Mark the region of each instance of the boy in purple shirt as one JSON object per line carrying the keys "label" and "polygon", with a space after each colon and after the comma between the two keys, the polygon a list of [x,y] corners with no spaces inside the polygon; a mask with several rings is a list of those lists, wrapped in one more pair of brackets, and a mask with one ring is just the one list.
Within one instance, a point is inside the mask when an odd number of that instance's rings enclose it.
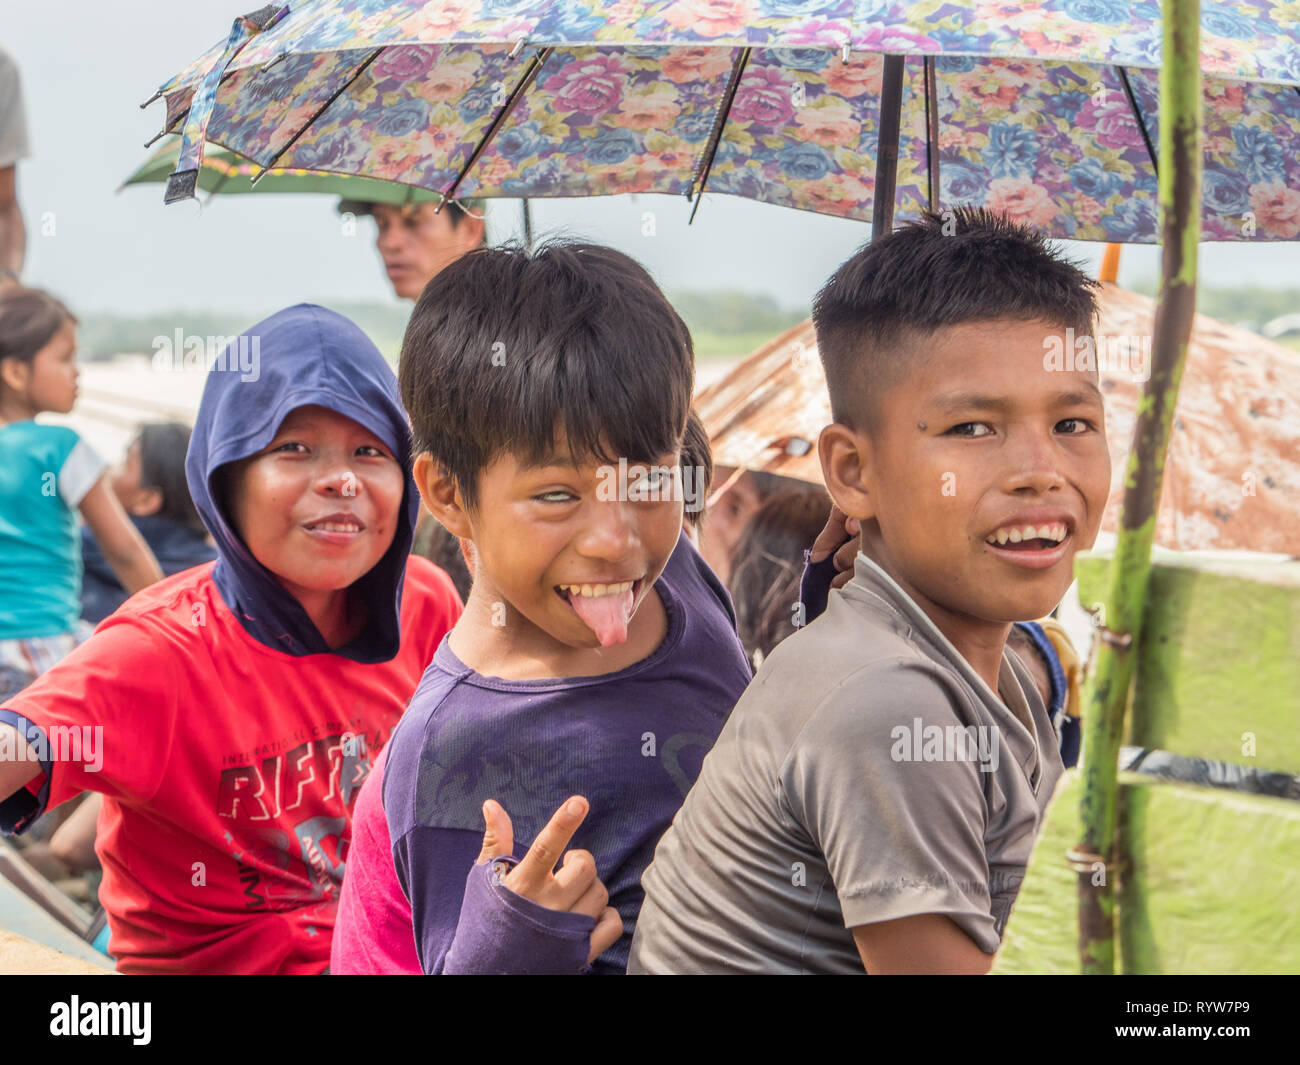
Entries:
{"label": "boy in purple shirt", "polygon": [[590,805],[566,863],[594,862],[623,931],[593,970],[622,973],[642,897],[640,877],[750,675],[727,593],[682,532],[683,494],[677,463],[693,390],[693,353],[689,332],[647,273],[627,256],[593,245],[551,244],[531,254],[518,249],[479,249],[445,269],[425,288],[405,335],[399,376],[418,451],[415,479],[431,512],[451,533],[473,542],[474,582],[461,620],[440,646],[389,746],[382,797],[398,879],[410,905],[422,971],[580,971],[588,961],[588,938],[606,905],[598,888],[561,913],[504,889],[492,862],[477,866],[487,813],[501,826],[491,798],[509,814],[514,840],[531,840],[568,796],[580,794]]}

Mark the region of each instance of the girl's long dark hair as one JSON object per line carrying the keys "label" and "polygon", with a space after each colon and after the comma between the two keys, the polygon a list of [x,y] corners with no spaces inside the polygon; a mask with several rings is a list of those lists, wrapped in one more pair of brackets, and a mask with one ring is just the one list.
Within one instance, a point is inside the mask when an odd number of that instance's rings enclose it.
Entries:
{"label": "girl's long dark hair", "polygon": [[62,302],[43,290],[20,287],[10,287],[0,291],[0,360],[11,358],[28,363],[48,344],[65,324],[76,324],[76,319]]}

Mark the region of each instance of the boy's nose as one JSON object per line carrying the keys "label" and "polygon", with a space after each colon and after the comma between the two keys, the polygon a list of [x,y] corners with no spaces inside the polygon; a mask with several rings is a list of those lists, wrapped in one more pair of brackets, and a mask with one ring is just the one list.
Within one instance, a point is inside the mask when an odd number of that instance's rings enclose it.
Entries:
{"label": "boy's nose", "polygon": [[1059,452],[1052,438],[1035,433],[1024,433],[1016,440],[1011,451],[1007,477],[1008,491],[1030,490],[1036,493],[1065,486],[1066,480],[1061,471]]}
{"label": "boy's nose", "polygon": [[579,552],[585,556],[616,561],[626,557],[633,545],[638,541],[635,505],[622,501],[602,501],[590,507],[591,517],[576,543]]}

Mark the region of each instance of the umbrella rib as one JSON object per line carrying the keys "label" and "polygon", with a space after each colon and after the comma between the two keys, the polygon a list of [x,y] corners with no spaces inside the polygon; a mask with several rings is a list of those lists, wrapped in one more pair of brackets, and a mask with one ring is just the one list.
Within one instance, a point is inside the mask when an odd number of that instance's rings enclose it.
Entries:
{"label": "umbrella rib", "polygon": [[[530,60],[528,68],[513,89],[499,112],[481,138],[467,161],[449,187],[441,193],[442,199],[435,209],[435,213],[440,213],[443,207],[452,197],[468,173],[483,153],[494,136],[533,81],[542,67],[554,51],[554,47],[544,47],[535,52]],[[526,42],[522,39],[515,44],[516,52]]]}
{"label": "umbrella rib", "polygon": [[[170,128],[165,124],[162,129],[145,143],[144,147],[148,148],[163,136],[170,133],[179,135],[183,129],[185,122],[192,108],[188,105],[177,117]],[[225,70],[218,83],[218,89],[238,71]],[[159,93],[141,105],[141,109],[145,108],[163,94]]]}
{"label": "umbrella rib", "polygon": [[341,94],[345,92],[385,49],[386,46],[375,49],[355,70],[345,83],[339,86],[313,115],[292,136],[251,179],[249,187],[255,187],[258,182],[332,104]]}
{"label": "umbrella rib", "polygon": [[699,206],[714,161],[726,120],[732,107],[739,83],[751,54],[752,48],[746,47],[741,50],[733,67],[724,97],[700,163],[688,194],[688,200],[695,199],[688,225],[692,223]]}
{"label": "umbrella rib", "polygon": [[895,204],[904,63],[903,55],[886,54],[884,61],[882,83],[873,205],[871,223],[872,228],[871,243],[877,241],[892,231]]}
{"label": "umbrella rib", "polygon": [[927,155],[928,169],[927,188],[930,211],[938,211],[941,192],[938,138],[937,91],[935,61],[933,56],[928,55],[923,58],[926,115]]}
{"label": "umbrella rib", "polygon": [[1157,177],[1159,170],[1158,154],[1154,146],[1144,121],[1127,73],[1124,67],[1118,65],[1116,69],[1130,107],[1147,150]]}

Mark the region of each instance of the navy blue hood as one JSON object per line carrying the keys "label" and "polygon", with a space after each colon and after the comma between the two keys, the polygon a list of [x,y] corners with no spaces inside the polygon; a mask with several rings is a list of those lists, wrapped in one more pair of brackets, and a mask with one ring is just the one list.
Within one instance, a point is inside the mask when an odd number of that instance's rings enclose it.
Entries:
{"label": "navy blue hood", "polygon": [[[187,483],[195,504],[217,547],[218,559],[213,576],[221,595],[249,635],[266,646],[296,656],[331,652],[364,663],[393,659],[399,649],[401,592],[420,501],[413,482],[410,430],[393,371],[369,338],[348,318],[316,305],[300,304],[274,314],[234,339],[210,369],[186,458]],[[214,475],[219,467],[256,454],[269,444],[288,413],[306,405],[321,406],[352,419],[374,433],[395,455],[407,474],[401,513],[392,544],[378,563],[351,586],[371,612],[365,629],[350,643],[332,652],[303,607],[247,549],[218,503]]]}

